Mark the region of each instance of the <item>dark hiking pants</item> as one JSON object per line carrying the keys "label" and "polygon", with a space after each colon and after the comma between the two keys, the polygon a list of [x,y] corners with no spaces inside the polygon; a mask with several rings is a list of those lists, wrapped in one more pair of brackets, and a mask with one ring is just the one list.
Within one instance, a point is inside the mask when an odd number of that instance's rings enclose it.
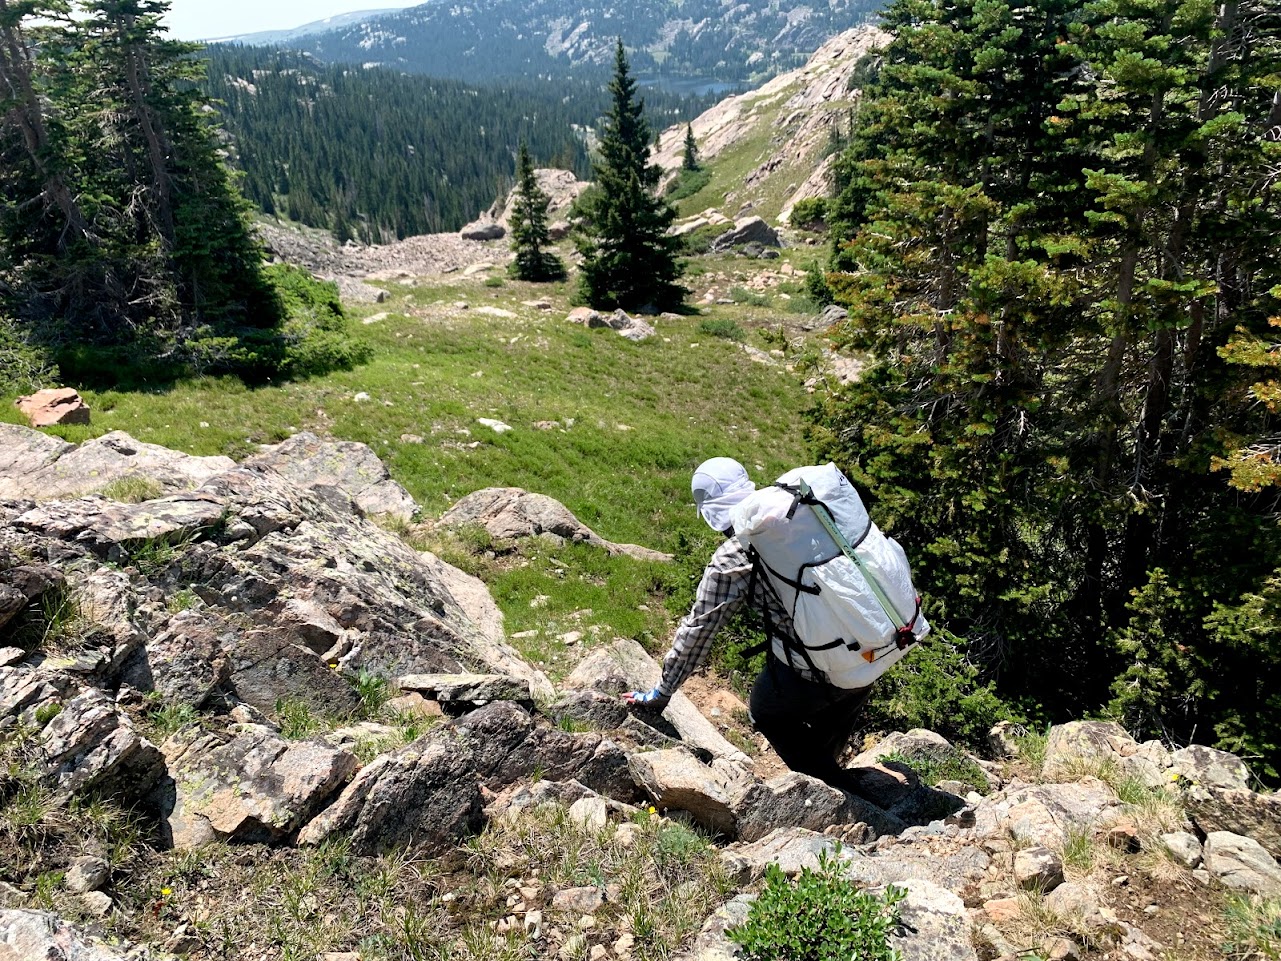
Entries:
{"label": "dark hiking pants", "polygon": [[846,690],[806,679],[771,656],[754,684],[750,699],[750,714],[755,725],[790,769],[818,778],[837,788],[850,791],[850,780],[838,759],[871,692],[872,686],[854,690]]}

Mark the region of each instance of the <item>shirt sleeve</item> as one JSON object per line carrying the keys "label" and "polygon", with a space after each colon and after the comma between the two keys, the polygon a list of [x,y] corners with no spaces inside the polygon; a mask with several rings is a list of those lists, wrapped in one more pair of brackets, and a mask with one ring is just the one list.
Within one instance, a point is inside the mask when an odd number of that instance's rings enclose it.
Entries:
{"label": "shirt sleeve", "polygon": [[658,688],[664,696],[671,696],[688,677],[707,660],[714,637],[727,620],[745,601],[750,587],[751,564],[746,554],[734,539],[727,541],[716,551],[704,572],[691,610],[680,622],[671,648],[664,658],[662,678]]}

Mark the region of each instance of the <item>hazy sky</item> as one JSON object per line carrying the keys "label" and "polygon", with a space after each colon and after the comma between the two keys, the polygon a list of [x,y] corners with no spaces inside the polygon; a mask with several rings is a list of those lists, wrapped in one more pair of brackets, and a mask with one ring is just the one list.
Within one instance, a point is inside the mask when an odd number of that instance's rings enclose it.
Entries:
{"label": "hazy sky", "polygon": [[389,9],[420,4],[424,0],[173,0],[166,22],[175,38],[187,40],[208,39],[267,30],[289,29],[336,14],[371,9]]}

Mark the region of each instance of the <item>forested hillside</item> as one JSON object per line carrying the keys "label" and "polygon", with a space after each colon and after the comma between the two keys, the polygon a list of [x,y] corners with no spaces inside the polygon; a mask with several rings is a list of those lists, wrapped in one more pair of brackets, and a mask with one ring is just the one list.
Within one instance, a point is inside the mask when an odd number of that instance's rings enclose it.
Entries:
{"label": "forested hillside", "polygon": [[[896,38],[865,65],[872,82],[837,174],[838,195],[829,208],[834,248],[826,283],[851,314],[837,332],[841,345],[876,358],[859,379],[823,405],[815,428],[821,451],[845,464],[876,497],[876,516],[913,550],[936,612],[960,644],[926,646],[942,690],[964,675],[961,650],[1008,698],[1058,714],[1107,709],[1144,736],[1209,738],[1254,758],[1273,777],[1281,767],[1281,532],[1277,524],[1276,326],[1281,325],[1281,200],[1275,188],[1281,156],[1281,8],[1261,0],[1213,6],[1191,0],[1062,0],[1038,5],[1036,17],[1015,3],[897,1],[884,18]],[[945,711],[959,724],[981,700],[967,694]]]}
{"label": "forested hillside", "polygon": [[481,0],[464,6],[434,3],[363,20],[357,24],[306,39],[304,48],[329,61],[359,63],[373,62],[421,73],[480,81],[501,78],[538,76],[567,77],[572,67],[580,78],[585,66],[607,78],[615,39],[622,38],[637,75],[658,72],[675,76],[697,75],[735,81],[762,78],[801,65],[827,38],[867,19],[879,6],[871,0],[838,0],[822,5],[754,0],[743,4],[724,0],[680,0],[668,3],[618,3],[608,0],[587,4],[565,0]]}
{"label": "forested hillside", "polygon": [[[536,164],[572,170],[585,176],[589,168],[584,129],[597,121],[608,95],[599,83],[580,81],[553,84],[532,80],[480,87],[393,71],[320,63],[309,55],[274,49],[215,45],[208,48],[207,94],[218,103],[236,163],[243,169],[245,194],[264,212],[333,231],[340,240],[388,241],[416,234],[457,230],[484,210],[513,184],[518,144],[525,141]],[[646,96],[657,115],[676,120],[702,109],[708,100],[656,93]]]}

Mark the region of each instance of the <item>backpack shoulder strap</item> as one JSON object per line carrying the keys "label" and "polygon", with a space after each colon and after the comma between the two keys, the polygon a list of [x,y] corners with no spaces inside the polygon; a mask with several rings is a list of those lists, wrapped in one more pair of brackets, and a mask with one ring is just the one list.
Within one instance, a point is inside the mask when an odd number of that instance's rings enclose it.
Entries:
{"label": "backpack shoulder strap", "polygon": [[[824,672],[815,665],[805,645],[793,643],[790,633],[783,631],[775,632],[768,602],[763,602],[760,608],[766,636],[762,643],[754,645],[744,653],[749,657],[768,651],[772,660],[772,642],[776,635],[783,648],[790,666],[793,653],[798,654],[814,678],[826,680]],[[752,567],[749,583],[749,600],[755,596],[757,583],[763,583],[764,590],[772,594],[782,608],[782,603],[769,577],[762,574],[762,570],[773,573],[772,569],[768,567],[755,549],[749,545],[747,551]]]}

